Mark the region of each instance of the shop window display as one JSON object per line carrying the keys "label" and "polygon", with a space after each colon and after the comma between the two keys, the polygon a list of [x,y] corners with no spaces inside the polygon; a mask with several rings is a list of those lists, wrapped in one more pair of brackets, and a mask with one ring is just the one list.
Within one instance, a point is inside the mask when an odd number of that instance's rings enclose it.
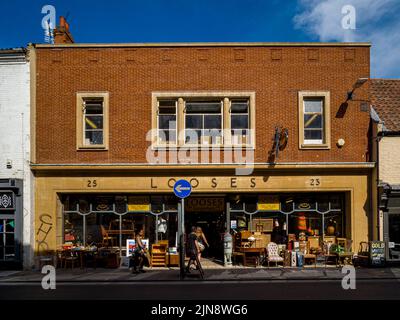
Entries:
{"label": "shop window display", "polygon": [[345,238],[345,225],[343,195],[337,194],[326,194],[285,195],[259,195],[256,210],[249,210],[254,204],[254,197],[236,196],[231,196],[231,227],[234,234],[236,255],[245,255],[250,250],[245,247],[253,248],[253,252],[258,248],[265,248],[268,243],[273,242],[277,244],[280,250],[298,250],[304,253],[305,257],[315,263],[316,255],[322,248],[323,241],[327,239]]}
{"label": "shop window display", "polygon": [[[143,229],[146,237],[152,245],[161,240],[167,240],[171,247],[176,247],[177,211],[176,213],[177,204],[172,197],[162,196],[149,197],[141,196],[117,195],[97,195],[65,195],[62,199],[64,211],[63,215],[64,219],[64,242],[63,247],[76,247],[95,248],[98,250],[105,249],[119,252],[120,256],[125,255],[126,248],[125,244],[128,239],[134,239],[137,231]],[[129,207],[129,197],[138,198],[140,199]],[[142,199],[149,204],[142,203]]]}

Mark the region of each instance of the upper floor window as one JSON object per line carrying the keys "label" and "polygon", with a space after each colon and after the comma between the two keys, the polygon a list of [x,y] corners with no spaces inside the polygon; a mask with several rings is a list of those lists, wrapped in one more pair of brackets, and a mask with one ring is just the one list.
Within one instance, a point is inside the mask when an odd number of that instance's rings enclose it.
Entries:
{"label": "upper floor window", "polygon": [[249,114],[250,116],[249,107],[249,99],[243,99],[241,100],[231,100],[230,117],[230,123],[232,142],[233,145],[243,145],[250,144],[250,121]]}
{"label": "upper floor window", "polygon": [[299,92],[299,117],[300,121],[299,128],[300,148],[330,148],[330,123],[329,92]]}
{"label": "upper floor window", "polygon": [[108,145],[108,93],[77,93],[77,143],[78,149],[107,149]]}
{"label": "upper floor window", "polygon": [[153,112],[152,123],[153,131],[152,139],[154,147],[173,146],[188,146],[193,147],[198,146],[202,147],[213,146],[254,148],[255,144],[255,92],[153,92],[152,97]]}
{"label": "upper floor window", "polygon": [[177,144],[177,126],[176,128],[177,120],[177,100],[159,100],[158,103],[158,144]]}
{"label": "upper floor window", "polygon": [[204,145],[215,144],[219,145],[222,144],[222,108],[223,104],[222,101],[187,101],[185,109],[185,144],[193,144]]}

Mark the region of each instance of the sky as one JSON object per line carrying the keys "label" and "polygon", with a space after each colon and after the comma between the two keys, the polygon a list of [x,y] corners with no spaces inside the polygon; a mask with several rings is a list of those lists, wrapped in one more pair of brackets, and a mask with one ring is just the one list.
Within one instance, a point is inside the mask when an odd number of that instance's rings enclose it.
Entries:
{"label": "sky", "polygon": [[45,43],[45,37],[41,22],[48,12],[42,13],[42,8],[46,5],[52,5],[55,9],[57,20],[62,15],[67,17],[74,40],[79,43],[171,42],[273,42],[342,41],[371,42],[371,76],[375,78],[400,78],[400,0],[116,0],[112,1],[96,0],[42,0],[0,0],[0,48],[8,48],[25,46],[29,43]]}

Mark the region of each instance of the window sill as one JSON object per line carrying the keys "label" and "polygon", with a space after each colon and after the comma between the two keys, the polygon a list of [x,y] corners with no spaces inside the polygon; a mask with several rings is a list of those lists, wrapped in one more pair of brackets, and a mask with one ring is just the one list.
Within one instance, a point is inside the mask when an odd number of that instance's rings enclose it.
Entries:
{"label": "window sill", "polygon": [[95,145],[93,146],[81,146],[77,147],[77,151],[108,151],[108,147],[100,145]]}
{"label": "window sill", "polygon": [[305,150],[303,149],[319,150],[317,149],[325,150],[330,149],[330,145],[328,144],[301,144],[300,147],[300,149]]}
{"label": "window sill", "polygon": [[153,145],[152,148],[154,150],[177,150],[183,148],[190,150],[191,149],[211,150],[216,149],[238,149],[255,150],[255,146],[251,145],[228,145],[218,144],[200,145],[188,144],[185,144],[181,145]]}

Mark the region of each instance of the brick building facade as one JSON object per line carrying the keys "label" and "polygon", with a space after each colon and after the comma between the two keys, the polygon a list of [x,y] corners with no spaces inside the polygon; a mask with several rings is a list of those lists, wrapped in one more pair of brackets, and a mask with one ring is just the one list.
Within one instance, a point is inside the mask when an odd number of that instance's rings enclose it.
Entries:
{"label": "brick building facade", "polygon": [[[267,224],[273,220],[285,235],[298,237],[306,220],[304,233],[322,242],[324,237],[352,239],[355,246],[376,236],[376,219],[368,190],[374,165],[370,160],[368,132],[369,128],[368,83],[356,85],[362,79],[369,78],[370,45],[366,43],[190,43],[182,44],[79,44],[33,45],[31,49],[34,60],[34,103],[32,167],[36,177],[36,251],[54,250],[67,242],[86,244],[104,242],[104,229],[115,231],[114,222],[120,231],[115,237],[116,243],[104,245],[118,247],[122,256],[129,228],[143,227],[151,244],[167,239],[171,248],[176,246],[176,200],[172,191],[173,183],[181,177],[192,182],[193,195],[188,198],[187,227],[200,224],[211,236],[214,248],[208,255],[219,258],[223,251],[220,235],[227,230],[244,228],[254,233],[258,221],[266,227],[257,234],[267,242],[276,236]],[[167,156],[173,151],[198,149],[208,154],[210,146],[216,146],[217,153],[224,154],[219,162],[209,163],[195,161],[191,163],[169,162],[149,163],[149,152],[156,156],[166,150]],[[248,164],[254,169],[247,175],[236,175],[239,164],[227,159],[226,151],[231,149],[246,151],[252,155]],[[201,135],[194,145],[188,146],[188,131],[196,131]],[[282,143],[277,156],[274,143],[275,132],[279,132]],[[168,232],[160,232],[158,227],[165,220]],[[354,96],[349,99],[348,91],[355,86]],[[161,127],[166,118],[169,128]],[[132,223],[131,227],[123,227],[124,222]],[[213,208],[206,203],[218,203]],[[157,133],[147,134],[152,128]],[[118,214],[119,204],[124,209]]]}

